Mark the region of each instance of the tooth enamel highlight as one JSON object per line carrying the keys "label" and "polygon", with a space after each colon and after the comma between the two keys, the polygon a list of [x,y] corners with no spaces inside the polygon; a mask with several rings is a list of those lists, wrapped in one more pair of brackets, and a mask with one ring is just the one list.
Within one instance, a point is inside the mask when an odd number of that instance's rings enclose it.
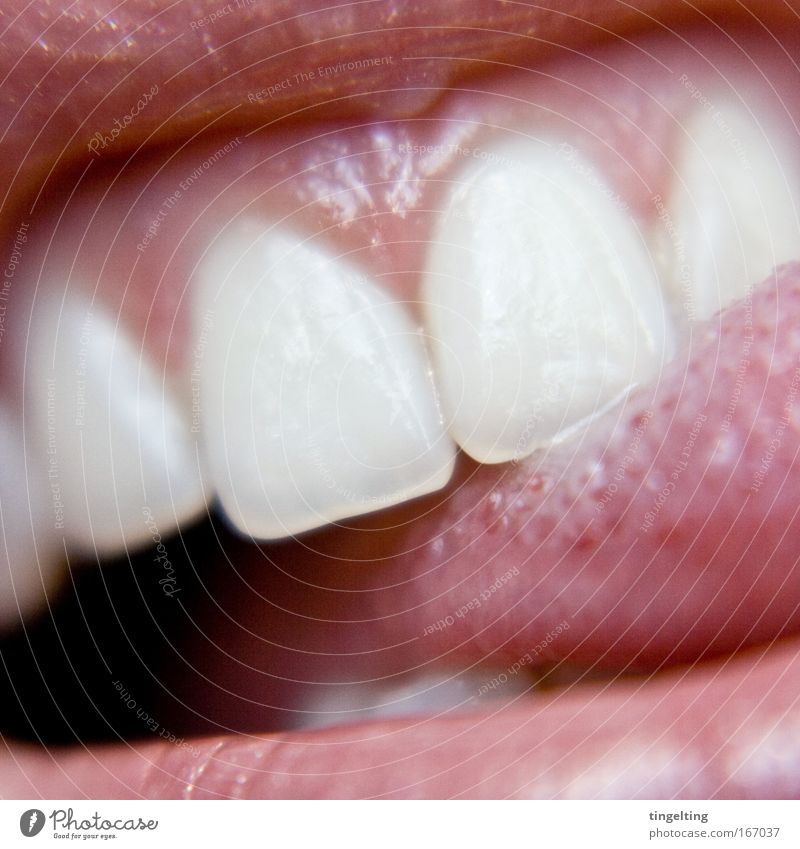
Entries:
{"label": "tooth enamel highlight", "polygon": [[48,510],[47,496],[36,481],[26,479],[23,446],[19,424],[13,420],[9,412],[0,406],[0,629],[18,624],[21,616],[34,612],[42,604],[57,582],[63,557],[63,550],[56,527],[58,503],[52,502],[53,510]]}
{"label": "tooth enamel highlight", "polygon": [[468,670],[448,672],[444,670],[415,674],[407,674],[389,684],[384,680],[326,685],[306,701],[302,708],[302,728],[329,727],[346,723],[387,720],[417,715],[428,716],[435,713],[452,715],[465,710],[473,710],[494,700],[509,700],[530,695],[535,679],[530,675],[509,676],[506,669],[479,665]]}
{"label": "tooth enamel highlight", "polygon": [[646,251],[633,224],[589,165],[568,145],[555,150],[533,141],[505,145],[487,153],[485,163],[462,174],[450,193],[428,254],[423,292],[427,330],[433,340],[437,379],[446,411],[451,417],[450,434],[478,462],[497,463],[521,458],[591,417],[621,395],[630,385],[653,377],[672,349],[672,331],[667,322],[662,296]]}
{"label": "tooth enamel highlight", "polygon": [[404,310],[347,263],[284,232],[242,223],[215,243],[201,275],[198,315],[213,322],[204,351],[200,393],[203,425],[211,476],[227,516],[241,532],[262,539],[280,538],[392,505],[441,488],[448,482],[454,465],[454,447],[444,431],[422,343]]}
{"label": "tooth enamel highlight", "polygon": [[673,241],[676,271],[673,282],[677,297],[683,297],[685,310],[692,319],[704,320],[746,293],[748,287],[759,283],[776,265],[800,257],[800,230],[797,203],[800,186],[800,169],[796,152],[785,144],[786,137],[793,138],[773,122],[754,118],[743,105],[721,100],[710,108],[696,109],[682,127],[681,141],[675,160],[676,171],[667,207],[674,225]]}
{"label": "tooth enamel highlight", "polygon": [[40,466],[48,473],[48,482],[58,487],[63,502],[64,532],[74,549],[111,555],[129,547],[152,542],[154,525],[162,535],[174,529],[180,521],[194,517],[204,510],[204,501],[195,449],[188,421],[166,381],[138,349],[124,329],[105,310],[70,292],[63,301],[54,295],[41,299],[35,308],[26,379],[26,423],[35,429]]}

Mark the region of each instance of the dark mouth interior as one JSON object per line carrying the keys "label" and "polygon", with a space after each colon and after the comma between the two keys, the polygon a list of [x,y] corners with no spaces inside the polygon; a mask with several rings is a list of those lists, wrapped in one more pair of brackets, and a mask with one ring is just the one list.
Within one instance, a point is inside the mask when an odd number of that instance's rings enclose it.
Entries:
{"label": "dark mouth interior", "polygon": [[[75,565],[62,591],[53,601],[53,607],[28,625],[3,638],[0,647],[3,668],[0,685],[5,706],[1,733],[21,739],[57,744],[139,737],[147,732],[136,709],[162,716],[168,708],[169,668],[184,661],[181,654],[181,635],[192,628],[199,597],[224,558],[218,556],[234,539],[221,520],[208,520],[169,540],[171,575],[156,558],[159,554],[155,547],[110,562]],[[137,696],[135,709],[122,701],[114,682],[120,680]],[[158,582],[161,578],[173,578],[181,593],[168,596]]]}
{"label": "dark mouth interior", "polygon": [[[263,657],[253,656],[252,644],[233,638],[229,644],[219,639],[220,629],[206,630],[206,622],[238,616],[234,593],[246,595],[251,582],[261,587],[248,604],[258,604],[267,618],[289,584],[326,578],[306,571],[303,560],[316,535],[257,547],[233,533],[215,512],[207,519],[163,541],[162,555],[156,546],[110,561],[73,563],[66,585],[50,600],[51,609],[0,640],[0,695],[5,703],[0,734],[17,739],[54,745],[153,738],[151,720],[177,737],[227,732],[262,733],[309,727],[319,728],[359,720],[354,709],[313,711],[303,704],[320,682],[304,678],[303,652],[287,663],[267,633],[256,638],[263,648]],[[574,667],[561,662],[520,672],[513,695],[541,692],[581,682],[623,677],[626,672]],[[233,668],[240,664],[258,683],[240,692],[215,679],[213,661],[205,662],[211,654],[226,655]],[[331,658],[332,680],[347,681],[357,664],[345,655]],[[364,681],[363,708],[381,701],[370,681]],[[277,586],[276,598],[258,597],[272,582]],[[412,672],[389,677],[390,682],[415,681]],[[486,681],[499,666],[488,659],[484,663]],[[287,688],[286,676],[302,683]],[[304,628],[302,612],[296,619],[296,628]],[[329,537],[337,528],[316,532]]]}

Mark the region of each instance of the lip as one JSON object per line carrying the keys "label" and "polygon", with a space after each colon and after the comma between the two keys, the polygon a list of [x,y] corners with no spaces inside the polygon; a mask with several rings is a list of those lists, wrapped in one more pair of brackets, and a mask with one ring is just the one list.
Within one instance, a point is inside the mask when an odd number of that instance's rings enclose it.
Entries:
{"label": "lip", "polygon": [[[192,19],[180,2],[136,0],[122,4],[79,2],[68,4],[13,1],[6,5],[8,26],[0,38],[0,101],[4,118],[2,140],[6,155],[0,174],[6,216],[42,180],[63,166],[88,162],[88,145],[98,128],[111,128],[130,108],[131,92],[149,92],[155,84],[163,92],[144,108],[116,151],[185,137],[211,122],[251,127],[331,117],[405,117],[421,109],[458,80],[480,72],[493,63],[530,68],[557,52],[582,50],[616,36],[625,38],[647,31],[713,23],[722,28],[754,20],[779,43],[782,27],[796,20],[790,4],[774,4],[755,13],[730,0],[702,0],[677,12],[665,0],[640,0],[638,4],[559,2],[531,5],[459,0],[446,9],[422,3],[388,4],[378,0],[334,6],[321,0],[304,3],[300,12],[289,0],[249,5],[244,14],[222,16],[212,27],[187,28],[189,21],[205,19],[225,4],[209,0],[192,5]],[[310,68],[356,60],[373,51],[377,33],[388,54],[405,60],[379,66],[352,85],[338,76],[334,85],[325,77],[275,92],[274,96],[251,103],[247,94],[263,90],[265,82],[291,79],[303,64]]]}
{"label": "lip", "polygon": [[[747,401],[729,439],[741,461],[731,472],[718,453],[718,425],[733,389],[744,327],[742,304],[705,326],[659,385],[640,389],[576,450],[555,449],[539,464],[497,469],[462,463],[458,488],[424,520],[409,521],[436,503],[436,499],[303,540],[304,562],[300,568],[289,545],[268,552],[285,583],[269,590],[321,622],[332,592],[349,591],[338,639],[344,645],[367,622],[375,644],[405,647],[357,670],[360,675],[436,662],[481,658],[513,663],[568,616],[571,627],[542,654],[542,661],[651,672],[666,664],[688,663],[785,636],[798,628],[798,583],[791,540],[797,529],[797,429],[784,435],[787,466],[752,493],[753,473],[779,423],[800,350],[790,318],[800,309],[800,270],[788,266],[776,281],[758,287],[752,303],[760,355],[748,375]],[[797,769],[765,781],[763,762],[743,777],[707,753],[708,741],[725,733],[724,721],[702,717],[703,705],[727,698],[762,743],[753,745],[768,762],[787,729],[784,713],[795,708],[791,685],[798,674],[793,641],[749,665],[743,659],[700,668],[664,681],[567,692],[543,699],[542,707],[511,706],[477,718],[434,718],[256,740],[247,736],[203,743],[200,757],[167,744],[57,756],[74,765],[81,791],[91,796],[95,773],[84,769],[88,760],[111,764],[121,795],[181,795],[200,761],[215,775],[191,793],[218,795],[455,795],[434,777],[437,770],[458,776],[458,791],[468,795],[594,795],[602,792],[603,776],[590,770],[622,747],[637,753],[616,762],[624,778],[604,785],[614,795],[791,795],[797,792]],[[279,125],[287,111],[306,120],[329,116],[412,115],[465,70],[452,57],[537,63],[558,43],[579,49],[610,33],[631,35],[642,27],[641,13],[603,5],[584,29],[560,12],[499,7],[486,26],[484,4],[462,4],[458,9],[459,39],[439,30],[438,11],[425,11],[426,41],[409,41],[413,18],[391,22],[386,51],[416,56],[413,73],[382,67],[363,89],[339,95],[326,83],[280,94],[229,115],[231,99],[264,87],[264,68],[240,74],[223,94],[219,85],[197,86],[205,43],[166,52],[186,86],[152,101],[120,143],[119,152],[180,135],[212,120]],[[123,69],[140,68],[97,111],[92,79],[108,90],[107,65],[100,64],[73,98],[68,74],[51,96],[64,108],[27,116],[43,129],[35,146],[27,148],[15,121],[7,128],[9,149],[44,175],[54,162],[86,160],[89,129],[110,125],[129,105],[131,90],[145,90],[169,73],[145,58],[187,25],[185,17],[167,7],[124,55]],[[282,32],[282,52],[270,65],[269,78],[281,80],[297,72],[300,51],[310,67],[359,57],[386,13],[378,4],[363,4],[346,25],[363,34],[331,58],[329,34],[342,24],[334,12],[313,15],[315,29],[285,23],[281,5],[213,24],[220,45],[234,40],[241,65],[250,65],[239,31],[257,24]],[[693,441],[693,462],[649,531],[638,530],[700,415],[706,416]],[[653,753],[649,742],[676,713],[688,722],[659,754],[663,783],[635,785],[637,759]],[[343,743],[367,736],[371,742],[348,745],[353,784],[331,786],[299,775],[309,771],[333,775]],[[513,566],[519,573],[454,625],[420,635],[490,587]],[[636,459],[605,508],[596,508],[629,447],[633,432],[645,424]],[[247,606],[238,611],[243,627],[267,641],[287,634],[257,622],[258,612]],[[118,32],[90,35],[83,71],[127,25],[118,18]],[[87,10],[53,32],[52,52],[87,26]],[[8,78],[23,91],[43,72],[32,55]],[[617,704],[632,709],[641,738],[605,719]],[[17,170],[3,177],[12,206],[31,200]],[[285,763],[293,779],[264,778],[264,758]],[[669,768],[688,752],[701,779]],[[319,567],[333,557],[350,563],[322,581]],[[746,746],[734,733],[727,738],[729,767]],[[385,546],[377,558],[367,532],[382,527]],[[538,785],[512,769],[523,750],[521,769],[544,775]],[[237,791],[230,779],[236,769],[254,773]],[[585,741],[578,751],[567,732],[577,724]],[[642,11],[657,17],[668,4],[641,4]],[[701,12],[719,15],[727,4],[707,3]],[[248,574],[262,593],[269,574]],[[746,698],[755,680],[765,699]],[[316,589],[300,583],[301,576],[315,576]],[[8,786],[21,787],[8,763]],[[71,139],[63,148],[53,149],[52,139]],[[238,716],[245,729],[258,720]],[[303,639],[314,644],[314,623]],[[407,762],[421,757],[419,773]],[[448,753],[437,766],[436,750]],[[135,7],[129,22],[142,19]],[[548,771],[544,758],[560,766]]]}
{"label": "lip", "polygon": [[199,740],[187,747],[152,742],[46,751],[22,746],[0,760],[0,778],[7,798],[330,798],[796,798],[800,789],[797,720],[800,668],[797,641],[767,650],[753,650],[723,664],[676,670],[656,681],[579,688],[545,699],[533,706],[510,705],[490,714],[376,723],[317,732],[259,737],[236,735]]}

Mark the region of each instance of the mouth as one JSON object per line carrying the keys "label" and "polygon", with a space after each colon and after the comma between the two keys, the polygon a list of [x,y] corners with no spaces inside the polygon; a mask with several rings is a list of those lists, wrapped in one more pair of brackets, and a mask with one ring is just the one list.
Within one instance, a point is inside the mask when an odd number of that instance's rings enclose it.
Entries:
{"label": "mouth", "polygon": [[327,9],[241,3],[189,12],[181,6],[62,16],[27,6],[13,26],[31,48],[9,71],[6,131],[2,225],[8,260],[0,319],[3,557],[0,561],[5,757],[0,766],[0,789],[5,797],[469,797],[780,798],[800,793],[798,718],[798,432],[800,268],[797,42],[783,6],[753,17],[719,2],[677,17],[667,3],[598,6],[588,21],[571,10],[463,3],[447,13],[367,3]]}

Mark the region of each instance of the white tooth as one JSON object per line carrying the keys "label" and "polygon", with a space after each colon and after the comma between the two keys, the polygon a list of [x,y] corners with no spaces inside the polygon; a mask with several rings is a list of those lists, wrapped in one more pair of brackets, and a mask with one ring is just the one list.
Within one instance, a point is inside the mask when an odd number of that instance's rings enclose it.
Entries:
{"label": "white tooth", "polygon": [[428,255],[423,293],[427,329],[433,340],[437,377],[446,413],[451,416],[450,432],[467,453],[480,462],[494,463],[518,459],[566,434],[617,399],[629,386],[652,377],[672,351],[672,335],[661,292],[646,250],[632,221],[588,163],[567,144],[556,150],[534,142],[514,143],[487,152],[484,163],[467,170],[451,191]]}
{"label": "white tooth", "polygon": [[705,319],[746,293],[748,287],[760,282],[777,264],[800,257],[800,233],[797,205],[800,182],[800,165],[795,151],[787,143],[787,132],[770,120],[758,120],[741,104],[721,100],[710,109],[697,109],[682,127],[682,139],[675,160],[676,170],[664,220],[672,219],[676,271],[674,285],[690,318]]}
{"label": "white tooth", "polygon": [[355,683],[339,683],[322,687],[307,698],[298,713],[301,728],[326,727],[347,723],[393,719],[416,715],[453,714],[463,710],[472,710],[493,700],[509,700],[530,694],[534,679],[527,675],[511,676],[504,670],[480,666],[462,671],[439,671],[405,675],[388,683],[385,679]]}
{"label": "white tooth", "polygon": [[20,426],[4,408],[0,407],[0,629],[12,627],[19,622],[20,617],[33,612],[45,602],[46,596],[50,595],[63,571],[61,567],[64,552],[57,526],[60,522],[60,505],[57,493],[45,493],[41,481],[25,474],[24,452]]}
{"label": "white tooth", "polygon": [[442,488],[452,475],[455,448],[445,434],[421,340],[404,311],[346,262],[287,233],[244,223],[234,227],[214,245],[201,275],[199,312],[206,336],[201,373],[203,425],[211,477],[228,517],[241,532],[263,539],[284,537],[348,517],[368,513]]}
{"label": "white tooth", "polygon": [[34,313],[25,388],[26,423],[35,428],[40,456],[38,462],[48,470],[51,482],[59,486],[63,497],[65,533],[74,549],[109,554],[152,541],[156,533],[163,535],[202,511],[204,504],[195,443],[191,437],[189,423],[166,380],[107,311],[70,292],[63,301],[54,294],[39,300]]}

